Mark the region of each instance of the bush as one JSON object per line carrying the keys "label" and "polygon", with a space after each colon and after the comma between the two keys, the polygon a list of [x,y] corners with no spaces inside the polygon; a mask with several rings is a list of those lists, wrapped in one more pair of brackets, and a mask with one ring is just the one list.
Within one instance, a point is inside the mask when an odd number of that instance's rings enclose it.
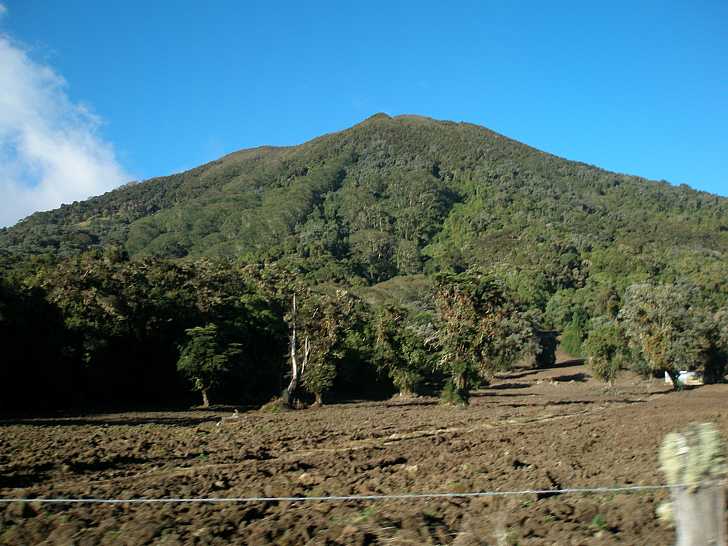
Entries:
{"label": "bush", "polygon": [[435,302],[438,314],[436,326],[435,343],[440,350],[440,359],[436,366],[449,374],[462,399],[476,381],[487,381],[493,373],[509,369],[516,361],[535,351],[534,328],[529,316],[512,300],[499,280],[489,274],[473,270],[460,274],[441,274],[435,278]]}
{"label": "bush", "polygon": [[582,344],[585,334],[582,328],[572,321],[567,327],[562,334],[561,343],[561,349],[573,357],[578,358],[583,356],[583,349]]}
{"label": "bush", "polygon": [[626,336],[632,349],[639,352],[654,371],[664,371],[671,375],[675,389],[681,388],[677,378],[680,370],[700,370],[705,371],[709,361],[714,336],[708,314],[700,305],[700,293],[696,287],[686,283],[653,285],[644,283],[630,286],[626,291],[624,304],[619,314],[620,321],[624,324]]}
{"label": "bush", "polygon": [[537,331],[536,336],[538,340],[538,352],[534,358],[535,367],[542,369],[553,367],[556,363],[556,359],[557,337],[556,332],[548,331]]}
{"label": "bush", "polygon": [[625,365],[629,351],[624,333],[618,323],[605,317],[600,317],[593,320],[589,334],[583,345],[584,352],[588,355],[590,367],[596,376],[603,381],[612,384],[621,368]]}
{"label": "bush", "polygon": [[440,396],[441,402],[445,404],[457,406],[465,406],[469,404],[469,390],[460,389],[455,385],[453,381],[448,381],[442,390]]}

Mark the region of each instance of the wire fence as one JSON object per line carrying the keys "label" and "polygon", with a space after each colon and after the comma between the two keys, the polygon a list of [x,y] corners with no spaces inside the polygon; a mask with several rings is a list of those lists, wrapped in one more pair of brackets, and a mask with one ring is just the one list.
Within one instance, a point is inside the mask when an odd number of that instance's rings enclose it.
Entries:
{"label": "wire fence", "polygon": [[[404,501],[531,496],[542,498],[568,494],[607,494],[669,491],[671,500],[658,506],[656,516],[662,521],[668,521],[675,526],[678,544],[694,546],[728,546],[726,538],[726,504],[725,491],[728,472],[723,441],[715,427],[708,423],[692,424],[684,433],[672,433],[667,436],[660,450],[660,462],[669,484],[639,485],[622,485],[463,492],[413,492],[394,494],[283,496],[193,497],[143,497],[121,498],[81,497],[76,498],[56,497],[26,497],[0,498],[0,506],[16,503],[31,503],[20,507],[22,511],[33,509],[33,504],[84,505],[206,504],[219,503],[235,504],[252,503],[302,503],[294,509],[304,509],[303,503],[320,502],[333,502],[352,503],[368,501]],[[437,533],[453,530],[452,524],[431,515],[421,521],[428,529],[435,523],[442,527]],[[590,526],[601,530],[607,529],[604,518],[596,514]],[[457,532],[458,538],[471,532],[466,527],[472,524],[463,519]],[[388,530],[398,529],[404,532],[412,529],[397,525],[381,527],[373,536]],[[358,529],[349,525],[341,531],[357,533]],[[194,533],[209,532],[205,526]],[[301,531],[309,534],[311,525]],[[445,532],[446,537],[454,536]]]}
{"label": "wire fence", "polygon": [[688,484],[664,485],[634,485],[549,489],[535,489],[506,491],[456,492],[409,493],[387,495],[351,495],[317,496],[281,496],[277,497],[255,496],[246,497],[154,498],[107,499],[101,498],[0,498],[0,504],[23,502],[54,504],[148,504],[171,503],[241,503],[264,502],[313,502],[363,501],[409,500],[424,499],[497,497],[535,495],[553,496],[567,494],[623,493],[672,489],[699,486],[699,482]]}

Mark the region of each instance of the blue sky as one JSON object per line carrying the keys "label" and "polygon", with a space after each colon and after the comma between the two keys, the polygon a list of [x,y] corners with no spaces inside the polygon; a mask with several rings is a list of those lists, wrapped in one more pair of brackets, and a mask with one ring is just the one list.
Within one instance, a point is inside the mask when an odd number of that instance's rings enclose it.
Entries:
{"label": "blue sky", "polygon": [[[143,179],[190,168],[237,149],[265,144],[296,144],[323,133],[347,127],[376,112],[412,113],[477,123],[546,151],[620,172],[680,183],[728,196],[728,1],[559,2],[491,1],[464,2],[420,1],[245,2],[0,0],[0,88],[15,90],[17,101],[0,98],[0,173],[6,180],[0,189],[11,197],[0,211],[0,225],[9,224],[33,211],[108,190],[126,179]],[[33,123],[28,125],[18,111],[27,112]]]}

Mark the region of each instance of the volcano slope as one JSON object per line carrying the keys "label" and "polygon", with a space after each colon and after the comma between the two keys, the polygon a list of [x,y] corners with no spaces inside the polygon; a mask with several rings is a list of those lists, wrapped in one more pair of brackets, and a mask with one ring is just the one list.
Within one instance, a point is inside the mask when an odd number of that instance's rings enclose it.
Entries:
{"label": "volcano slope", "polygon": [[33,215],[10,228],[0,229],[0,256],[73,255],[88,249],[117,246],[135,257],[152,255],[171,259],[222,256],[251,262],[281,260],[292,263],[311,280],[370,284],[405,275],[496,264],[534,274],[532,292],[584,287],[585,281],[622,284],[652,276],[684,278],[727,296],[724,253],[728,250],[728,199],[688,188],[611,172],[548,154],[477,125],[412,116],[377,114],[350,128],[291,147],[262,147],[236,152],[186,172],[130,184],[103,195]]}
{"label": "volcano slope", "polygon": [[[349,403],[292,412],[243,411],[238,418],[222,420],[231,410],[108,414],[5,420],[0,423],[0,495],[4,497],[63,497],[130,498],[367,495],[436,492],[502,491],[664,483],[657,464],[657,449],[665,434],[694,421],[711,421],[728,434],[728,418],[721,408],[728,385],[714,385],[673,393],[661,382],[625,376],[610,390],[593,380],[585,368],[567,363],[550,370],[517,370],[499,378],[492,386],[477,393],[468,409],[446,407],[429,398]],[[188,503],[89,505],[12,504],[0,506],[0,544],[286,544],[458,544],[669,544],[675,532],[656,518],[655,509],[668,495],[663,490],[627,493],[540,495],[476,498],[284,502]]]}

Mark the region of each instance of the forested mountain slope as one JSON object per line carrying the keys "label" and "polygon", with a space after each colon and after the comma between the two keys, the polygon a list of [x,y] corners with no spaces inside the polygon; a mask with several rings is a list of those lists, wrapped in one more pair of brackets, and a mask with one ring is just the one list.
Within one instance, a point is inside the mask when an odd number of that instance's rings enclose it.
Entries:
{"label": "forested mountain slope", "polygon": [[[180,402],[190,389],[238,403],[262,403],[280,394],[289,408],[310,399],[441,389],[444,400],[466,404],[471,389],[518,361],[546,367],[553,362],[557,335],[569,354],[587,356],[595,374],[608,382],[623,367],[647,374],[701,369],[709,380],[722,380],[728,363],[728,199],[671,185],[613,173],[546,154],[475,125],[379,114],[352,128],[293,147],[246,149],[184,173],[129,185],[92,199],[33,216],[0,233],[0,341],[5,349],[0,365],[0,408],[20,408],[41,398],[48,407],[110,403]],[[285,355],[296,354],[311,361],[303,378],[296,376]]]}
{"label": "forested mountain slope", "polygon": [[501,262],[510,268],[537,271],[546,291],[583,283],[591,268],[604,266],[605,259],[616,275],[663,272],[689,276],[701,268],[709,278],[712,270],[720,270],[728,244],[728,199],[641,178],[617,174],[549,155],[473,124],[435,121],[424,117],[376,115],[351,128],[288,148],[264,147],[240,151],[186,172],[128,185],[112,192],[48,212],[36,213],[13,227],[0,231],[0,250],[22,255],[51,253],[63,257],[86,249],[113,244],[124,247],[133,257],[151,255],[175,258],[206,256],[243,257],[246,261],[281,260],[294,262],[313,279],[376,283],[396,276]]}

